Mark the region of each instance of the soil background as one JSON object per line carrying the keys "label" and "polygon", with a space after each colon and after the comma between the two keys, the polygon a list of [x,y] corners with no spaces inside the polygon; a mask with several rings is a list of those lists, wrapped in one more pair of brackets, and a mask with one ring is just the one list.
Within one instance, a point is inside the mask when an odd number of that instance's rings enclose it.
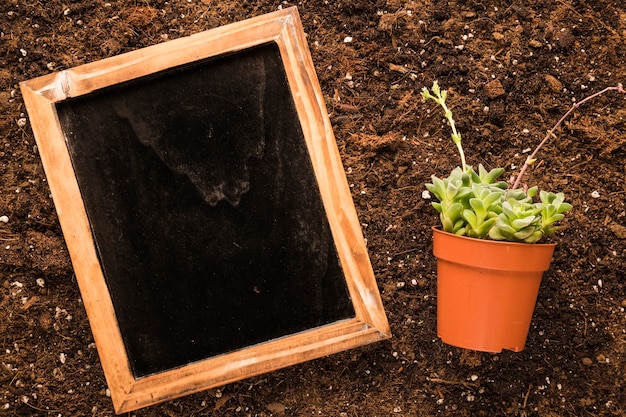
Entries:
{"label": "soil background", "polygon": [[440,109],[420,98],[420,90],[436,80],[450,92],[449,102],[455,114],[470,165],[505,166],[508,176],[518,171],[528,153],[575,100],[626,80],[626,7],[622,0],[500,1],[304,0],[300,2],[207,0],[79,1],[1,0],[0,5],[0,216],[7,216],[0,225],[0,416],[109,416],[114,414],[89,326],[19,90],[18,82],[294,5],[300,12],[392,330],[394,338],[129,413],[134,416],[566,416],[626,416],[626,181],[625,97],[612,92],[577,110],[542,153],[525,180],[548,190],[563,190],[574,208],[555,238],[558,244],[551,269],[545,273],[525,351],[493,354],[464,350],[442,344],[436,334],[436,270],[430,227],[438,223],[437,214],[421,193],[432,174],[443,176],[459,162]]}

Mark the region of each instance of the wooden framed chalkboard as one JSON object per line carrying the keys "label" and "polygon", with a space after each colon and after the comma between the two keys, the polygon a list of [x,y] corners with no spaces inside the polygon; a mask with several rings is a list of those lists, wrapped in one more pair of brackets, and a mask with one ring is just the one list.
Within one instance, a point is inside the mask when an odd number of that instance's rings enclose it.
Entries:
{"label": "wooden framed chalkboard", "polygon": [[291,8],[27,81],[21,87],[115,408],[120,413],[390,337],[389,328],[297,11]]}

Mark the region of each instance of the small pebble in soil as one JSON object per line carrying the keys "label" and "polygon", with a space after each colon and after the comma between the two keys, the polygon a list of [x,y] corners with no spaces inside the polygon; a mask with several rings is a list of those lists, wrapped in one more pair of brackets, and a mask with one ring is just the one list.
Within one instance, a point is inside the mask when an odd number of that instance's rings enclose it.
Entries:
{"label": "small pebble in soil", "polygon": [[9,220],[8,216],[4,215],[2,216],[0,216],[0,222],[7,224]]}
{"label": "small pebble in soil", "polygon": [[592,198],[598,198],[600,197],[600,193],[596,190],[592,192],[591,195]]}
{"label": "small pebble in soil", "polygon": [[506,93],[501,83],[498,79],[496,79],[484,85],[483,88],[484,94],[490,99],[494,99],[501,96],[506,94]]}
{"label": "small pebble in soil", "polygon": [[563,89],[564,87],[562,83],[555,77],[551,75],[547,74],[543,77],[551,91],[555,93],[559,93],[564,90]]}
{"label": "small pebble in soil", "polygon": [[596,360],[599,362],[605,362],[606,360],[606,356],[603,354],[601,353],[596,356]]}

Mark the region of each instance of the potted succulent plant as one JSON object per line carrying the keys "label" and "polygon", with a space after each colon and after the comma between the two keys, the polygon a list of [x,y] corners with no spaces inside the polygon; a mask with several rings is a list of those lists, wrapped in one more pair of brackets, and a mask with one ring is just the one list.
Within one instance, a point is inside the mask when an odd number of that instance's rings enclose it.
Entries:
{"label": "potted succulent plant", "polygon": [[423,88],[422,95],[425,100],[432,100],[442,107],[452,131],[451,137],[460,155],[462,165],[454,168],[446,179],[432,175],[432,182],[425,185],[438,201],[431,203],[440,215],[441,228],[433,227],[433,251],[437,259],[437,332],[444,343],[470,349],[497,353],[505,349],[520,351],[524,348],[543,273],[548,270],[556,244],[552,242],[540,243],[557,231],[557,224],[572,207],[561,192],[539,191],[537,186],[527,187],[520,182],[526,170],[535,162],[538,151],[550,139],[563,121],[579,106],[593,98],[612,90],[626,93],[621,84],[615,87],[609,87],[578,102],[556,123],[526,160],[517,177],[510,183],[499,180],[504,171],[503,167],[487,170],[480,164],[476,170],[466,164],[461,137],[456,127],[452,112],[446,105],[447,93],[435,81],[431,89]]}

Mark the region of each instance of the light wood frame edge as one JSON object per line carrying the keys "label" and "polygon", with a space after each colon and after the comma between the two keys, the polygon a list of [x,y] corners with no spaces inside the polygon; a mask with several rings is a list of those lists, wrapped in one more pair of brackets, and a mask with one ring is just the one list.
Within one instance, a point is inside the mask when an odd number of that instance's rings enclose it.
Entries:
{"label": "light wood frame edge", "polygon": [[[116,412],[122,413],[223,384],[391,337],[390,330],[379,293],[326,108],[296,7],[287,9],[221,27],[20,83],[21,88],[76,275]],[[356,318],[313,329],[157,374],[138,379],[133,377],[108,291],[98,260],[88,220],[54,105],[58,101],[86,94],[97,89],[212,56],[245,49],[268,42],[276,42],[279,47],[332,232],[356,313]]]}

